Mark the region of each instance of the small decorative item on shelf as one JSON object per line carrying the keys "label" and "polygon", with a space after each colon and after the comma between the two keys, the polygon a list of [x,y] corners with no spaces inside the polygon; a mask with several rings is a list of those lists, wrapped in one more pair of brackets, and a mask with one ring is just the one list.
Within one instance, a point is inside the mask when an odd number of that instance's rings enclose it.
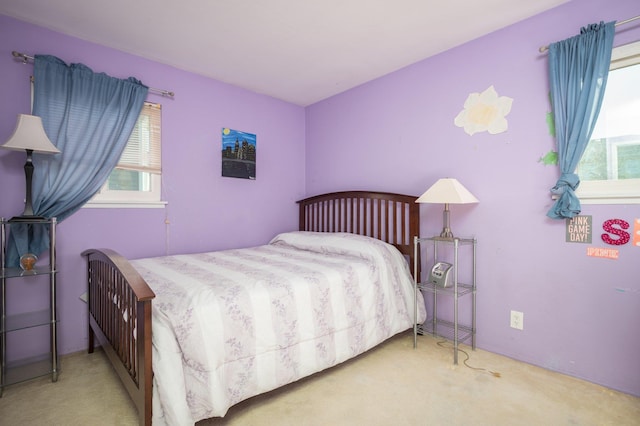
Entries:
{"label": "small decorative item on shelf", "polygon": [[29,253],[25,254],[20,257],[20,264],[21,268],[25,271],[32,271],[38,259],[36,255]]}

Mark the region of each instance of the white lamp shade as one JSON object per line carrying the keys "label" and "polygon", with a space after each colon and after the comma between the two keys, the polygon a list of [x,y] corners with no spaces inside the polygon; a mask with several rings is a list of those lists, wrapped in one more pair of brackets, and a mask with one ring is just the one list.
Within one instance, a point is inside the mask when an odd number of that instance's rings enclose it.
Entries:
{"label": "white lamp shade", "polygon": [[453,178],[441,178],[416,200],[416,203],[429,203],[452,204],[462,204],[477,203],[480,201],[472,194],[459,182]]}
{"label": "white lamp shade", "polygon": [[41,118],[37,116],[23,114],[19,114],[16,127],[13,133],[5,143],[0,147],[12,150],[30,150],[41,153],[60,153],[47,136],[44,130]]}

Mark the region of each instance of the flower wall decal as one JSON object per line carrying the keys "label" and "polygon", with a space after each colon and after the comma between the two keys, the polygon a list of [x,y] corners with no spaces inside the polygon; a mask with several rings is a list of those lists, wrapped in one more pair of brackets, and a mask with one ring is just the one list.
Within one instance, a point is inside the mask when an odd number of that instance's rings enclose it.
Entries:
{"label": "flower wall decal", "polygon": [[506,131],[508,127],[506,116],[511,110],[513,99],[508,97],[498,95],[493,86],[491,86],[482,93],[471,93],[468,97],[464,105],[464,109],[457,115],[454,121],[455,125],[459,127],[463,127],[465,132],[470,135],[478,132],[487,131],[491,134],[498,134]]}

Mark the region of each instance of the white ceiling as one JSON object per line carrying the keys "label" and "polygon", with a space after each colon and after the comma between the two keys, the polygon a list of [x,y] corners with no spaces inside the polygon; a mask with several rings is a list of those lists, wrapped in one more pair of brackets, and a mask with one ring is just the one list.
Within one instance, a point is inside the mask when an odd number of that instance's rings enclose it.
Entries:
{"label": "white ceiling", "polygon": [[303,106],[311,104],[564,3],[569,0],[107,0],[1,0],[0,13],[82,39],[137,55]]}

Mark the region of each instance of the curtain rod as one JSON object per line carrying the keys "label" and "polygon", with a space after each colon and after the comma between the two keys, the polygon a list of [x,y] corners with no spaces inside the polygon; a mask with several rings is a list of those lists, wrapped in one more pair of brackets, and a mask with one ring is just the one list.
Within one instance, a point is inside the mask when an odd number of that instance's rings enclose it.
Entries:
{"label": "curtain rod", "polygon": [[[614,26],[617,27],[628,23],[636,20],[640,19],[640,15],[633,17],[616,23]],[[543,53],[548,50],[548,44],[547,46],[543,46],[539,48],[539,52]]]}
{"label": "curtain rod", "polygon": [[[25,64],[30,60],[34,61],[34,57],[26,54],[15,51],[11,51],[14,58],[20,58],[22,59],[22,63]],[[149,91],[166,97],[174,97],[174,92],[166,90],[149,87]]]}

